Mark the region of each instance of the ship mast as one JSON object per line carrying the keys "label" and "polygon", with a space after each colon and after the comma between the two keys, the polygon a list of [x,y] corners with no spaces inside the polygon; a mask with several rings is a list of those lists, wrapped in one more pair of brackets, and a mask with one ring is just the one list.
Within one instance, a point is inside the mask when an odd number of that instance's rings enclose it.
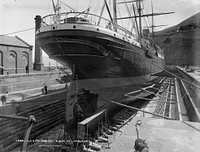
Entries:
{"label": "ship mast", "polygon": [[[121,18],[117,18],[117,20],[122,19],[135,18],[135,20],[137,28],[138,35],[141,39],[142,37],[142,16],[143,18],[142,12],[141,1],[144,1],[142,0],[133,0],[131,1],[126,1],[117,3],[120,4],[126,4],[127,6],[127,3],[131,3],[136,2],[136,6],[138,11],[138,16],[136,16],[134,5],[133,3],[134,16],[135,15],[133,18],[130,14],[130,17]],[[139,18],[138,25],[137,24],[137,18]]]}
{"label": "ship mast", "polygon": [[[117,18],[117,20],[128,19],[135,18],[136,21],[137,21],[136,19],[139,18],[138,28],[139,28],[138,34],[140,35],[138,35],[141,39],[142,37],[142,17],[147,17],[151,16],[152,18],[152,24],[155,24],[153,23],[154,21],[153,16],[165,15],[175,13],[173,12],[168,12],[164,13],[162,12],[158,13],[154,13],[152,9],[152,13],[150,14],[142,14],[141,1],[144,1],[142,0],[132,0],[134,1],[129,1],[117,3],[120,4],[134,2],[136,2],[138,11],[138,15],[137,16],[134,12],[134,16],[125,17]],[[153,28],[157,26],[152,25],[152,33],[154,33],[154,29]],[[165,25],[160,25],[163,26]],[[133,8],[134,10],[134,7]]]}
{"label": "ship mast", "polygon": [[152,0],[151,0],[151,4],[152,12],[152,38],[154,41],[154,22],[153,13],[154,15],[153,10],[153,5]]}
{"label": "ship mast", "polygon": [[104,2],[100,15],[99,19],[97,23],[97,25],[99,25],[101,21],[102,16],[106,5],[106,3]]}
{"label": "ship mast", "polygon": [[142,18],[142,14],[141,10],[142,12],[141,5],[141,0],[139,0],[137,1],[138,5],[138,9],[139,19],[139,28],[140,38],[142,38],[142,23],[141,16]]}
{"label": "ship mast", "polygon": [[111,13],[110,14],[110,9],[109,8],[106,0],[104,0],[104,2],[106,6],[106,8],[108,12],[111,22],[113,23],[113,19]]}
{"label": "ship mast", "polygon": [[116,0],[113,0],[113,18],[114,30],[117,31],[117,11],[116,4]]}
{"label": "ship mast", "polygon": [[60,7],[59,0],[57,0],[57,2],[55,6],[54,0],[52,0],[53,7],[55,15],[54,16],[54,22],[55,24],[59,24],[60,14]]}
{"label": "ship mast", "polygon": [[[136,18],[135,17],[135,22],[138,36],[139,38],[140,43],[141,41],[141,39],[139,31],[138,23]],[[134,15],[135,16],[136,16],[136,12],[135,9],[134,4],[132,4]]]}

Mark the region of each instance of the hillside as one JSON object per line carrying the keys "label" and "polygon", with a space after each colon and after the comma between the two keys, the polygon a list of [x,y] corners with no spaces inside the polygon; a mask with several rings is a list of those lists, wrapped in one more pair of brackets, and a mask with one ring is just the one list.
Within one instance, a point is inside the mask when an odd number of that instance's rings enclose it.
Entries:
{"label": "hillside", "polygon": [[160,35],[166,35],[171,34],[180,30],[180,31],[184,31],[194,29],[200,29],[200,12],[196,14],[187,19],[176,25],[171,27],[158,32],[155,34],[159,36]]}
{"label": "hillside", "polygon": [[200,13],[198,13],[193,16],[183,21],[177,25],[158,32],[155,34],[157,43],[164,49],[165,59],[166,64],[171,65],[200,65],[200,50],[199,52],[200,44]]}

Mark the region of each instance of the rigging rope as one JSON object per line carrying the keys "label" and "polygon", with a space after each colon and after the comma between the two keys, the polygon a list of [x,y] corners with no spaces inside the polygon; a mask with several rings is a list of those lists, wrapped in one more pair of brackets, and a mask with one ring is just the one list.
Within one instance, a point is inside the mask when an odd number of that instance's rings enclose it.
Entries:
{"label": "rigging rope", "polygon": [[61,4],[66,7],[74,11],[76,11],[76,9],[75,9],[70,6],[66,4],[61,1],[60,2]]}
{"label": "rigging rope", "polygon": [[13,32],[5,34],[0,35],[0,37],[3,36],[14,34],[15,34],[27,31],[35,29],[35,27],[33,28],[31,28],[23,30]]}
{"label": "rigging rope", "polygon": [[[137,31],[135,25],[136,27],[135,22],[134,18],[133,18],[130,20],[132,23],[131,31],[132,33],[134,28],[134,32],[137,33]],[[129,16],[134,16],[132,15],[127,3],[125,4],[127,12]],[[131,4],[130,9],[132,6]],[[126,0],[123,1],[126,2]]]}
{"label": "rigging rope", "polygon": [[[147,18],[144,18],[145,23],[148,28],[148,25],[150,25],[149,19],[147,15]],[[144,3],[142,3],[143,9],[144,7]],[[147,11],[145,10],[144,10],[145,12]]]}
{"label": "rigging rope", "polygon": [[78,9],[79,1],[80,0],[78,0],[76,5],[76,9]]}
{"label": "rigging rope", "polygon": [[[121,13],[119,7],[117,7],[119,15],[120,17],[121,15]],[[124,28],[124,24],[122,20],[121,19],[121,23]]]}
{"label": "rigging rope", "polygon": [[91,5],[91,0],[90,1],[88,5],[88,9]]}
{"label": "rigging rope", "polygon": [[96,6],[95,5],[94,9],[95,7],[94,14],[97,14],[98,8],[99,4],[100,6],[99,1],[97,1]]}

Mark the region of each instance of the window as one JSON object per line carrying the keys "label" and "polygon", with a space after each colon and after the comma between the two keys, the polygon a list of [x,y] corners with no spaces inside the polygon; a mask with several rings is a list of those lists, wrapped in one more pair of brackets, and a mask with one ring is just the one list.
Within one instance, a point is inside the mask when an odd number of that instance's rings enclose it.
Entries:
{"label": "window", "polygon": [[21,56],[22,59],[28,59],[28,54],[25,52],[23,52]]}
{"label": "window", "polygon": [[16,58],[16,53],[14,51],[10,51],[8,55],[8,58]]}

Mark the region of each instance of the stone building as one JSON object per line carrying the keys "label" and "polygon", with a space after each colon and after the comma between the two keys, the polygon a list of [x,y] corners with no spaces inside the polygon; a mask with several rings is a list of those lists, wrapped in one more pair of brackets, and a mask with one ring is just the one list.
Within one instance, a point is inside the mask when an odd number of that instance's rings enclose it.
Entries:
{"label": "stone building", "polygon": [[29,65],[29,69],[32,69],[32,49],[34,47],[30,45],[26,42],[20,38],[16,36],[15,37],[7,36],[0,36],[0,66],[4,65],[4,74],[24,73],[25,73],[25,69],[26,65]]}

